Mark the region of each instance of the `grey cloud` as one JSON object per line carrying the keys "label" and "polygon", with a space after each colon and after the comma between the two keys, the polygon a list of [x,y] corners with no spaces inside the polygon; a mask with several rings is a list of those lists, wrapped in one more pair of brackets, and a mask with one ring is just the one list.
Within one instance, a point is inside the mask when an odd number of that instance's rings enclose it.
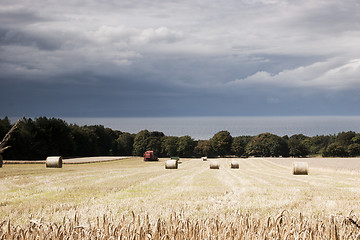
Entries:
{"label": "grey cloud", "polygon": [[310,4],[304,3],[302,10],[298,11],[294,11],[294,16],[287,23],[296,29],[302,28],[308,32],[312,32],[315,34],[324,33],[333,35],[336,34],[340,34],[349,31],[360,31],[360,3],[355,0],[348,0],[344,1],[329,1],[321,2],[316,1]]}
{"label": "grey cloud", "polygon": [[[169,84],[147,83],[140,80],[141,76],[128,76],[111,79],[103,79],[102,84],[96,82],[87,85],[81,84],[75,85],[63,83],[50,84],[30,83],[24,83],[20,85],[15,83],[6,84],[0,80],[0,87],[5,92],[1,96],[0,106],[3,114],[13,116],[24,114],[28,116],[77,116],[81,117],[92,116],[111,116],[115,117],[124,116],[197,116],[220,115],[280,115],[285,113],[289,115],[330,115],[335,111],[339,114],[349,114],[356,109],[359,99],[351,99],[355,92],[337,93],[328,95],[321,92],[304,97],[302,91],[279,92],[274,88],[264,90],[260,88],[245,91],[229,92],[225,95],[216,91],[209,92],[202,89],[188,88]],[[85,74],[80,74],[79,78],[90,77]]]}
{"label": "grey cloud", "polygon": [[[44,113],[54,114],[58,112],[68,115],[92,115],[135,116],[156,114],[171,115],[222,115],[311,114],[315,113],[326,114],[337,111],[346,114],[357,109],[358,95],[354,89],[358,89],[359,63],[359,5],[355,0],[335,1],[246,0],[221,3],[217,1],[141,1],[67,1],[56,2],[20,0],[16,2],[4,0],[0,17],[0,43],[0,87],[6,94],[1,96],[6,104],[0,108],[6,113],[26,112],[38,115]],[[151,92],[153,98],[142,98]],[[340,104],[347,105],[347,109],[341,109]]]}
{"label": "grey cloud", "polygon": [[55,50],[61,48],[62,44],[61,40],[55,36],[53,35],[42,35],[42,36],[38,33],[36,34],[32,32],[26,32],[21,30],[9,29],[0,29],[0,45],[13,45],[32,46],[37,48],[40,50],[49,50],[47,51]]}
{"label": "grey cloud", "polygon": [[0,8],[0,25],[4,26],[5,25],[16,25],[20,26],[25,24],[26,25],[27,25],[40,22],[46,22],[54,20],[51,17],[43,16],[37,11],[24,7],[14,7],[6,8],[4,4],[1,10]]}

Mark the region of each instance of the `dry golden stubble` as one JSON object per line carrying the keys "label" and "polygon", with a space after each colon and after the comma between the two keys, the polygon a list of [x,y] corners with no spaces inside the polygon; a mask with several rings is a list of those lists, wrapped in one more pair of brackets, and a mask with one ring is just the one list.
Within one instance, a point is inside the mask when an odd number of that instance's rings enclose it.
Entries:
{"label": "dry golden stubble", "polygon": [[76,212],[73,217],[64,217],[62,223],[47,223],[40,219],[30,219],[26,225],[20,226],[12,224],[10,220],[5,220],[0,223],[0,239],[335,239],[356,239],[360,234],[359,224],[356,216],[351,213],[348,217],[334,216],[320,218],[312,216],[305,218],[302,214],[292,215],[286,210],[277,216],[271,217],[261,218],[248,214],[234,213],[226,218],[199,218],[187,217],[184,212],[174,213],[170,214],[168,218],[153,218],[146,213],[138,213],[132,212],[128,214],[115,217],[115,216],[104,215],[95,219],[85,219]]}

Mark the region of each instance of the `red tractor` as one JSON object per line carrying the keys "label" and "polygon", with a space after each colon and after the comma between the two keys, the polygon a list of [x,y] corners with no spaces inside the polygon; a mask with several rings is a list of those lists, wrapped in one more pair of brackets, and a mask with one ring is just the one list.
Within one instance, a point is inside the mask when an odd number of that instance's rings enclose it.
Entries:
{"label": "red tractor", "polygon": [[146,151],[144,155],[144,161],[158,161],[158,159],[156,156],[155,158],[154,151]]}

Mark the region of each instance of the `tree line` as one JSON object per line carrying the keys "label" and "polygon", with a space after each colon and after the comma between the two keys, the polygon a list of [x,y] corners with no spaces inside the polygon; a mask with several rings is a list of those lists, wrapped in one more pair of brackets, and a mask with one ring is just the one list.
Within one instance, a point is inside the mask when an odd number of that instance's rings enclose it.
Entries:
{"label": "tree line", "polygon": [[[342,132],[335,135],[319,135],[311,137],[300,134],[289,136],[279,136],[269,133],[262,133],[256,136],[238,136],[234,137],[227,131],[220,131],[208,140],[195,140],[189,136],[165,136],[163,132],[143,130],[135,134],[110,129],[101,125],[81,126],[66,123],[63,119],[40,117],[35,119],[25,118],[21,121],[8,143],[11,147],[2,154],[5,159],[44,159],[48,156],[55,155],[60,155],[64,157],[78,157],[111,155],[118,156],[142,156],[146,150],[153,150],[158,157],[168,157],[172,156],[187,157],[196,157],[207,156],[211,157],[233,155],[240,157],[256,156],[261,157],[304,157],[314,155],[320,155],[326,157],[347,157],[360,156],[360,134],[352,131]],[[4,119],[0,119],[0,139],[4,137],[12,125],[6,116]]]}

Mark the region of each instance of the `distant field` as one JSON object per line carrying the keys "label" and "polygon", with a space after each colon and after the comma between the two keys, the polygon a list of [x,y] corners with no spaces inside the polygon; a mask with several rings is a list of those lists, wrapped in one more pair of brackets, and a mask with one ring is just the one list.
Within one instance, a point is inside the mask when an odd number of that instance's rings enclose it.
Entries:
{"label": "distant field", "polygon": [[182,159],[178,170],[168,170],[164,168],[164,158],[157,162],[143,162],[141,158],[129,158],[116,161],[76,165],[63,165],[63,169],[47,169],[41,164],[5,164],[0,170],[0,221],[11,219],[12,223],[23,226],[31,220],[60,223],[67,217],[80,216],[79,224],[87,225],[105,214],[115,220],[125,215],[137,214],[148,215],[151,222],[159,218],[165,219],[175,214],[182,214],[193,219],[213,218],[230,219],[237,214],[243,214],[258,218],[278,215],[285,209],[290,216],[298,216],[300,212],[305,216],[316,218],[335,216],[346,217],[351,211],[358,216],[360,212],[360,172],[354,170],[353,165],[360,159],[337,159],[335,163],[342,167],[340,172],[336,166],[320,160],[316,165],[309,160],[310,174],[306,176],[293,176],[291,166],[293,159],[265,159],[261,158],[239,159],[240,169],[230,169],[231,159],[220,159],[221,165],[219,170],[209,169],[209,163],[198,159]]}
{"label": "distant field", "polygon": [[301,161],[308,162],[310,168],[314,168],[329,169],[341,171],[341,170],[350,171],[360,171],[360,158],[265,158],[268,160],[274,163],[275,163],[289,167],[291,167],[294,160],[295,161]]}

